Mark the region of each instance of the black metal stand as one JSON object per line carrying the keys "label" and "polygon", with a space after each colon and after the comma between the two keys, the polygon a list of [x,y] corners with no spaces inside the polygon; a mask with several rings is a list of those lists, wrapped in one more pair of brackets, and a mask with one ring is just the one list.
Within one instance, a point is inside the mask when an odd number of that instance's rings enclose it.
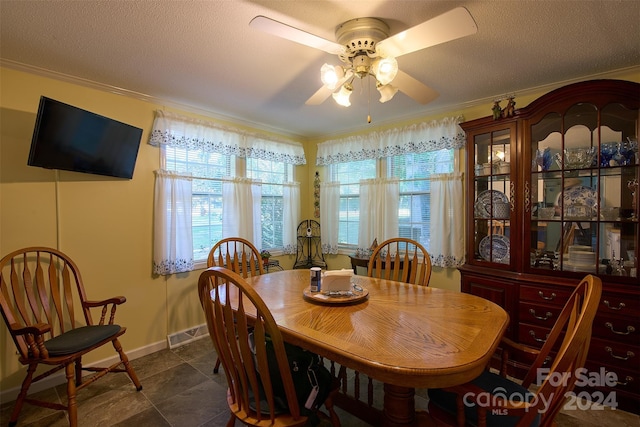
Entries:
{"label": "black metal stand", "polygon": [[317,267],[326,268],[326,263],[323,256],[321,248],[320,225],[316,220],[304,220],[299,225],[297,229],[297,256],[293,269]]}

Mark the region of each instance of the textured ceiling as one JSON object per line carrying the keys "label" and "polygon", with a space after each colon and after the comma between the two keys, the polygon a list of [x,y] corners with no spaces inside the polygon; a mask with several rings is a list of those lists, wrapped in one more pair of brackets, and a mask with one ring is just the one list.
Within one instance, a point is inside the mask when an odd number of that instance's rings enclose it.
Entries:
{"label": "textured ceiling", "polygon": [[[117,88],[208,115],[303,138],[336,135],[459,108],[478,101],[487,102],[499,96],[640,65],[640,0],[562,1],[305,1],[14,1],[0,0],[0,55],[3,66],[49,71]],[[305,101],[320,87],[319,70],[324,62],[339,64],[338,57],[249,28],[249,23],[256,15],[264,15],[333,41],[336,25],[357,17],[376,17],[388,22],[392,35],[461,5],[476,19],[477,34],[398,57],[399,68],[440,93],[438,100],[422,106],[401,92],[390,101],[382,105],[374,88],[369,101],[369,86],[355,86],[351,108],[338,107],[331,98],[318,106],[305,106]],[[374,124],[365,123],[369,110]]]}

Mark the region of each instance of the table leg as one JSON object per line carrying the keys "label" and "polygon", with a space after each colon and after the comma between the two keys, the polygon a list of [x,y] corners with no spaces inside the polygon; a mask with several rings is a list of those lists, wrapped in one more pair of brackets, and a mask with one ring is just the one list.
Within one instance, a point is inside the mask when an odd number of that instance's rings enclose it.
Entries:
{"label": "table leg", "polygon": [[384,383],[384,404],[382,426],[386,427],[409,426],[430,426],[434,425],[433,421],[426,411],[415,411],[415,388],[397,386]]}

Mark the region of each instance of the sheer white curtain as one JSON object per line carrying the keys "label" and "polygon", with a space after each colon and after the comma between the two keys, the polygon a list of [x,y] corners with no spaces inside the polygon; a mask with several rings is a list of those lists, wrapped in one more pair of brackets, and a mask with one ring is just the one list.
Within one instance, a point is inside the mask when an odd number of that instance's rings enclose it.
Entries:
{"label": "sheer white curtain", "polygon": [[399,128],[376,132],[372,132],[323,142],[318,144],[318,148],[316,160],[316,166],[370,159],[376,159],[410,153],[419,153],[451,148],[456,149],[463,148],[466,140],[464,131],[459,125],[463,117],[450,117],[435,121],[418,123]]}
{"label": "sheer white curtain", "polygon": [[302,143],[290,141],[219,124],[212,121],[201,120],[178,115],[167,111],[157,110],[152,131],[150,135],[149,144],[155,146],[165,145],[191,149],[200,149],[206,152],[214,152],[243,158],[247,157],[278,161],[296,165],[307,164]]}
{"label": "sheer white curtain", "polygon": [[430,254],[433,266],[444,267],[456,267],[464,263],[464,209],[463,186],[463,173],[450,173],[448,174],[437,174],[431,175],[431,207],[430,230],[431,237],[430,248]]}
{"label": "sheer white curtain", "polygon": [[337,254],[338,250],[339,232],[338,234],[339,223],[340,184],[339,181],[320,183],[320,211],[321,233],[322,252],[325,254]]}
{"label": "sheer white curtain", "polygon": [[300,204],[300,184],[297,182],[288,182],[283,185],[283,241],[284,253],[291,254],[296,254],[297,248],[297,227],[300,222],[301,213]]}
{"label": "sheer white curtain", "polygon": [[360,221],[358,239],[358,250],[366,253],[375,238],[380,243],[385,240],[398,235],[399,182],[397,178],[380,178],[376,179],[361,180],[359,193],[360,197]]}
{"label": "sheer white curtain", "polygon": [[261,182],[246,178],[231,178],[223,182],[222,191],[223,204],[222,221],[222,234],[223,238],[232,237],[240,237],[250,241],[258,248],[262,247],[261,222]]}
{"label": "sheer white curtain", "polygon": [[191,177],[185,176],[158,169],[155,173],[154,211],[154,239],[153,274],[166,275],[193,270],[192,219],[191,215],[192,205],[192,192]]}

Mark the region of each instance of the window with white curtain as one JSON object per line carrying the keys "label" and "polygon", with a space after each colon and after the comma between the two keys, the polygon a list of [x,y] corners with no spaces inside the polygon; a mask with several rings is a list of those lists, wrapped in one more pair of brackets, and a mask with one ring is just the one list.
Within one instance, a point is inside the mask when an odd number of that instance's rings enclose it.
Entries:
{"label": "window with white curtain", "polygon": [[340,182],[339,236],[338,245],[340,249],[356,249],[358,244],[359,219],[361,214],[359,201],[360,181],[366,179],[396,177],[399,183],[398,226],[397,236],[410,238],[419,241],[429,251],[430,235],[429,227],[430,217],[430,175],[434,173],[453,173],[454,161],[454,149],[444,149],[436,151],[421,153],[412,153],[376,159],[371,159],[331,164],[329,168],[331,180]]}
{"label": "window with white curtain", "polygon": [[209,251],[213,244],[222,238],[222,186],[223,178],[235,175],[235,157],[227,155],[171,146],[163,146],[161,151],[166,170],[182,173],[190,173],[192,177],[192,217],[193,249],[193,258],[196,262],[206,259]]}
{"label": "window with white curtain", "polygon": [[282,162],[252,158],[238,159],[234,156],[176,147],[164,147],[162,151],[166,170],[183,173],[190,172],[192,177],[192,208],[193,258],[196,262],[205,260],[212,246],[223,237],[222,226],[222,184],[225,178],[238,175],[235,170],[246,169],[246,177],[261,180],[262,184],[261,211],[262,237],[261,242],[257,246],[261,249],[278,250],[283,248],[283,184],[293,180],[293,166]]}
{"label": "window with white curtain", "polygon": [[[294,165],[306,164],[302,144],[217,124],[213,122],[186,117],[163,111],[157,111],[149,144],[160,148],[161,169],[156,172],[156,188],[154,202],[154,239],[159,245],[154,245],[154,274],[169,274],[192,270],[194,263],[205,261],[211,247],[222,238],[234,236],[246,238],[259,248],[277,252],[295,253],[295,228],[299,221],[299,183],[294,181]],[[187,182],[180,188],[191,188],[189,198],[171,189],[181,184],[177,180]],[[182,209],[186,205],[191,205],[191,210]],[[189,236],[184,234],[184,229],[190,230]],[[193,246],[193,258],[188,248]]]}
{"label": "window with white curtain", "polygon": [[360,181],[364,179],[371,179],[376,177],[376,161],[372,159],[357,161],[332,164],[330,168],[331,181],[338,181],[340,185],[339,218],[338,231],[338,247],[355,247],[358,241],[360,210],[359,189]]}
{"label": "window with white curtain", "polygon": [[[321,221],[323,225],[323,253],[330,253],[366,253],[374,240],[382,241],[392,237],[406,237],[420,242],[430,253],[434,266],[453,267],[461,264],[464,257],[462,175],[457,169],[458,150],[464,148],[465,136],[459,125],[462,117],[451,117],[437,121],[418,123],[404,127],[326,141],[318,144],[316,164],[328,167],[328,176],[325,183],[321,185]],[[323,203],[336,208],[332,210],[323,207]],[[439,223],[431,224],[432,218]]]}
{"label": "window with white curtain", "polygon": [[246,161],[246,176],[253,179],[258,179],[262,181],[261,213],[262,233],[262,244],[261,248],[271,250],[284,248],[283,236],[284,222],[285,213],[284,209],[284,184],[293,180],[293,166],[285,163],[268,160],[248,158]]}

